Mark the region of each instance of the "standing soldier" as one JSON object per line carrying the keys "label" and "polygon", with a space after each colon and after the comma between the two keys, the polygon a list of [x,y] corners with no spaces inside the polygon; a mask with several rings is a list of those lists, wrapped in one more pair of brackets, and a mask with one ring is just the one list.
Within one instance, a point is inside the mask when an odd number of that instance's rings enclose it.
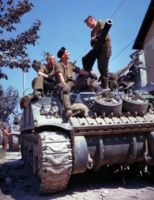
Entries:
{"label": "standing soldier", "polygon": [[[104,89],[109,90],[108,81],[108,67],[109,59],[111,55],[111,40],[109,35],[107,34],[105,41],[102,45],[100,51],[101,52],[98,52],[97,60],[98,64],[98,69],[100,73],[101,76],[100,77],[101,84],[103,88]],[[84,21],[91,30],[92,28],[91,35],[91,40],[90,42],[92,47],[94,48],[101,35],[102,30],[104,27],[104,22],[99,20],[98,22],[93,16],[88,16]]]}

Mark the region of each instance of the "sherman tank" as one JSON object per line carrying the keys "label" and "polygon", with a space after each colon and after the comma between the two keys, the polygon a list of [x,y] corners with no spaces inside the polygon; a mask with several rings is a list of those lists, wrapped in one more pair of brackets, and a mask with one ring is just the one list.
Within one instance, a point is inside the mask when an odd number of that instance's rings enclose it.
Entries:
{"label": "sherman tank", "polygon": [[11,131],[11,133],[9,137],[9,149],[13,151],[19,151],[20,149],[20,122],[21,114],[17,114],[14,118],[13,122],[10,127]]}
{"label": "sherman tank", "polygon": [[[63,105],[61,101],[60,95],[55,92],[50,96],[42,97],[36,101],[32,102],[24,109],[21,124],[21,147],[22,157],[26,163],[30,166],[39,184],[39,191],[42,193],[52,193],[61,191],[66,189],[71,175],[85,172],[88,170],[98,170],[105,166],[112,166],[116,165],[123,166],[131,166],[135,163],[139,163],[143,165],[149,166],[149,170],[152,170],[154,163],[154,110],[147,100],[132,94],[113,94],[107,97],[101,98],[96,97],[94,92],[89,92],[71,93],[72,105],[74,105],[74,110],[75,116],[67,118],[63,109]],[[81,108],[81,112],[76,113],[75,105]]]}
{"label": "sherman tank", "polygon": [[[154,108],[153,104],[154,100],[153,96],[148,93],[144,94],[115,90],[101,96],[96,95],[94,91],[72,91],[70,94],[73,114],[70,118],[66,116],[60,93],[55,88],[48,94],[37,99],[33,99],[28,104],[24,106],[23,113],[21,120],[21,151],[22,157],[25,162],[30,168],[36,178],[38,185],[39,193],[53,193],[62,191],[66,189],[68,185],[71,176],[75,174],[80,174],[91,170],[91,172],[99,170],[106,166],[119,166],[130,167],[136,164],[147,167],[150,172],[153,173],[154,163]],[[102,35],[105,37],[109,29],[108,27]],[[88,66],[88,58],[84,61],[84,66]],[[106,24],[109,28],[111,25],[111,20]],[[96,53],[93,58],[95,59]]]}

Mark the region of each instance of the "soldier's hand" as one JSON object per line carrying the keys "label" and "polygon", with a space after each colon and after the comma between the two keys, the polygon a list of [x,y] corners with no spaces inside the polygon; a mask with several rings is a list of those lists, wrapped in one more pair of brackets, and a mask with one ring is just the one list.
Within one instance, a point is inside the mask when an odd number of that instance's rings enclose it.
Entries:
{"label": "soldier's hand", "polygon": [[90,74],[90,78],[97,80],[98,78],[96,74],[92,72]]}
{"label": "soldier's hand", "polygon": [[55,77],[53,74],[49,74],[47,80],[49,81],[53,81]]}

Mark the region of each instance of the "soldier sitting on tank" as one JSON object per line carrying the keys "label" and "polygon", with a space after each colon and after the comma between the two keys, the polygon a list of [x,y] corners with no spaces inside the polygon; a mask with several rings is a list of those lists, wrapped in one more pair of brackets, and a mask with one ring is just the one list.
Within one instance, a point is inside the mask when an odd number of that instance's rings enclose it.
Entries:
{"label": "soldier sitting on tank", "polygon": [[34,90],[35,91],[31,94],[25,96],[21,98],[20,103],[20,107],[22,108],[27,107],[27,106],[31,101],[32,100],[36,100],[43,95],[49,93],[47,92],[51,92],[54,88],[56,84],[55,83],[55,63],[56,61],[54,56],[50,54],[47,54],[46,58],[47,64],[41,64],[40,62],[36,61],[33,62],[32,67],[37,71],[38,75],[38,77],[34,78],[32,82],[32,87]]}
{"label": "soldier sitting on tank", "polygon": [[[64,47],[63,47],[58,51],[57,56],[59,59],[60,57],[60,61],[56,63],[55,70],[55,72],[57,83],[58,88],[62,93],[64,107],[66,111],[66,116],[68,117],[72,116],[71,104],[70,101],[69,92],[75,90],[81,90],[86,87],[91,86],[98,95],[99,93],[99,95],[103,93],[103,89],[100,86],[96,79],[96,75],[92,73],[86,72],[88,71],[83,70],[76,66],[71,62],[69,62],[70,54],[66,48]],[[73,73],[75,73],[79,75],[84,77],[84,84],[76,84],[76,83],[73,79]]]}
{"label": "soldier sitting on tank", "polygon": [[38,71],[38,77],[34,78],[32,82],[32,86],[34,90],[34,94],[38,94],[39,95],[44,94],[48,94],[46,93],[51,92],[54,87],[55,83],[55,78],[54,74],[55,68],[55,63],[56,61],[54,56],[50,54],[47,54],[46,58],[47,64],[40,64]]}

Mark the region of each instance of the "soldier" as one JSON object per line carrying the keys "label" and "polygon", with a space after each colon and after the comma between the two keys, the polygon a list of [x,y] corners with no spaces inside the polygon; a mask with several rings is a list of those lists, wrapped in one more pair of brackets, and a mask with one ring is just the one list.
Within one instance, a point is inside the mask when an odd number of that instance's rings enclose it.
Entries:
{"label": "soldier", "polygon": [[[68,51],[65,47],[63,47],[58,51],[57,56],[59,59],[60,57],[60,61],[56,63],[55,72],[57,78],[57,82],[58,88],[62,91],[64,107],[65,108],[67,112],[66,113],[68,117],[72,115],[71,106],[69,95],[69,92],[72,90],[79,90],[86,87],[87,86],[92,86],[97,93],[97,94],[101,94],[103,91],[101,87],[100,87],[98,83],[95,79],[95,74],[90,73],[84,70],[82,70],[71,62],[69,62],[70,53]],[[84,77],[84,84],[76,84],[74,80],[73,79],[73,73],[75,73],[83,77]]]}
{"label": "soldier", "polygon": [[2,124],[2,129],[1,127],[2,135],[2,148],[5,152],[7,150],[9,141],[9,136],[10,134],[9,129],[7,125],[8,124],[3,123],[5,124]]}
{"label": "soldier", "polygon": [[[100,52],[98,54],[97,59],[98,65],[98,69],[100,73],[101,76],[100,77],[101,84],[104,89],[109,90],[108,81],[108,66],[109,60],[111,53],[111,40],[109,35],[107,35],[105,41],[105,43],[103,43]],[[84,21],[89,28],[92,29],[91,34],[91,40],[90,42],[92,47],[94,48],[101,34],[101,32],[104,26],[104,22],[99,20],[98,22],[93,16],[88,16]]]}
{"label": "soldier", "polygon": [[50,54],[48,54],[46,58],[47,64],[45,65],[40,64],[38,72],[38,77],[33,80],[32,82],[32,86],[34,90],[34,93],[37,94],[44,92],[45,94],[49,91],[51,91],[54,86],[54,77],[55,65],[55,61],[56,61],[54,56]]}
{"label": "soldier", "polygon": [[44,94],[46,94],[52,90],[55,85],[55,61],[56,61],[54,56],[50,54],[48,54],[46,58],[47,63],[46,65],[42,65],[40,62],[34,61],[32,67],[37,71],[38,75],[38,77],[34,78],[32,82],[32,87],[34,90],[35,91],[31,94],[25,96],[21,98],[20,103],[20,107],[22,108],[27,107],[31,100],[36,100],[41,96]]}

